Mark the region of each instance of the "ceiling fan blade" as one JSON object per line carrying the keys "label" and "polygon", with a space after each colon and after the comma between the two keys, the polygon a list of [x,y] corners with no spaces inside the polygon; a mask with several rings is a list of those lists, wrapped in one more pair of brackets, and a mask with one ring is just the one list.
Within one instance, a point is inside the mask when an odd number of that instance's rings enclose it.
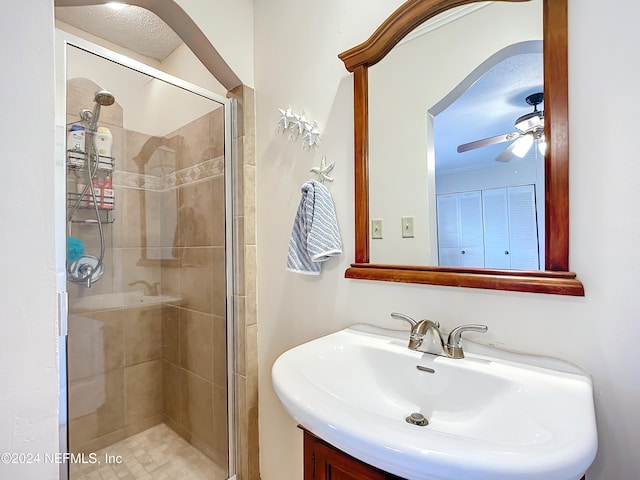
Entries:
{"label": "ceiling fan blade", "polygon": [[517,142],[513,142],[506,148],[495,159],[495,161],[505,163],[511,161],[512,157],[514,156],[513,151],[516,147]]}
{"label": "ceiling fan blade", "polygon": [[511,133],[499,135],[459,145],[456,152],[461,153],[486,146],[504,142],[514,140],[522,135],[518,132],[511,132]]}

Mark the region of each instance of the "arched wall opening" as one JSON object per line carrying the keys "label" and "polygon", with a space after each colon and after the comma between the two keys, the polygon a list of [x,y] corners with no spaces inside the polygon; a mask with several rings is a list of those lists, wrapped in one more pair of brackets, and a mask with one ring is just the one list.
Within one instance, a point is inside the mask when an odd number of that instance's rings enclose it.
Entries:
{"label": "arched wall opening", "polygon": [[[239,87],[243,83],[194,21],[174,0],[130,0],[128,4],[144,8],[155,14],[171,27],[211,74],[229,91]],[[109,3],[105,0],[55,0],[55,7],[88,6],[101,5]]]}

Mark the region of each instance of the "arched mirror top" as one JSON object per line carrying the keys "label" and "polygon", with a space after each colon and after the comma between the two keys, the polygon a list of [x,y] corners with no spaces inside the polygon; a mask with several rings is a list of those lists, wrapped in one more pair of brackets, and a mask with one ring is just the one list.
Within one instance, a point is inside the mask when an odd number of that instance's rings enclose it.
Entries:
{"label": "arched mirror top", "polygon": [[[347,70],[353,72],[358,66],[370,66],[374,65],[384,58],[391,50],[395,46],[411,32],[428,20],[451,9],[469,4],[479,3],[479,0],[409,0],[403,4],[385,20],[365,42],[340,54],[339,58],[343,61]],[[508,2],[526,2],[531,0],[497,0]]]}
{"label": "arched mirror top", "polygon": [[[365,42],[338,55],[349,71],[354,73],[354,150],[355,196],[355,261],[345,273],[346,278],[443,285],[580,296],[584,295],[583,286],[568,266],[569,229],[568,224],[568,116],[567,47],[567,0],[542,0],[543,59],[544,65],[544,136],[547,151],[543,154],[543,174],[544,194],[536,201],[544,202],[543,217],[539,219],[545,237],[540,239],[543,258],[539,270],[516,270],[455,266],[388,264],[373,264],[370,258],[370,167],[370,151],[369,132],[371,111],[369,101],[369,68],[384,59],[393,48],[418,27],[429,20],[438,21],[457,7],[481,3],[475,0],[408,0],[387,18]],[[497,0],[496,4],[525,3],[532,0]],[[461,39],[467,43],[471,38]]]}

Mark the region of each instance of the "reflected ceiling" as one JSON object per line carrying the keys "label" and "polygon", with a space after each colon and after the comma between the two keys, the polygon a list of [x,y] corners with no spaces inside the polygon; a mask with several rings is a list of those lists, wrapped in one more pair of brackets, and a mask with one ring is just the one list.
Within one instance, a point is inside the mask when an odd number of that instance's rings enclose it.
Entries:
{"label": "reflected ceiling", "polygon": [[530,94],[543,91],[543,53],[518,54],[508,57],[488,70],[450,105],[434,117],[436,169],[438,173],[462,170],[485,165],[494,165],[496,157],[508,146],[509,142],[484,147],[462,153],[456,151],[458,145],[481,139],[515,131],[514,123],[517,118],[534,110],[526,103],[525,98]]}

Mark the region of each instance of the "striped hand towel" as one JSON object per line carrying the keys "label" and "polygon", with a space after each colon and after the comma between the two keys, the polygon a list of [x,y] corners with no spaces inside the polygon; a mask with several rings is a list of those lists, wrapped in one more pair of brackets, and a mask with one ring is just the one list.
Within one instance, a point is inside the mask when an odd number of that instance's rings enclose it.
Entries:
{"label": "striped hand towel", "polygon": [[294,222],[289,245],[287,268],[293,272],[312,275],[319,275],[321,268],[321,263],[331,257],[342,253],[341,241],[336,218],[334,205],[329,190],[322,184],[315,180],[310,180],[302,186],[302,198]]}

